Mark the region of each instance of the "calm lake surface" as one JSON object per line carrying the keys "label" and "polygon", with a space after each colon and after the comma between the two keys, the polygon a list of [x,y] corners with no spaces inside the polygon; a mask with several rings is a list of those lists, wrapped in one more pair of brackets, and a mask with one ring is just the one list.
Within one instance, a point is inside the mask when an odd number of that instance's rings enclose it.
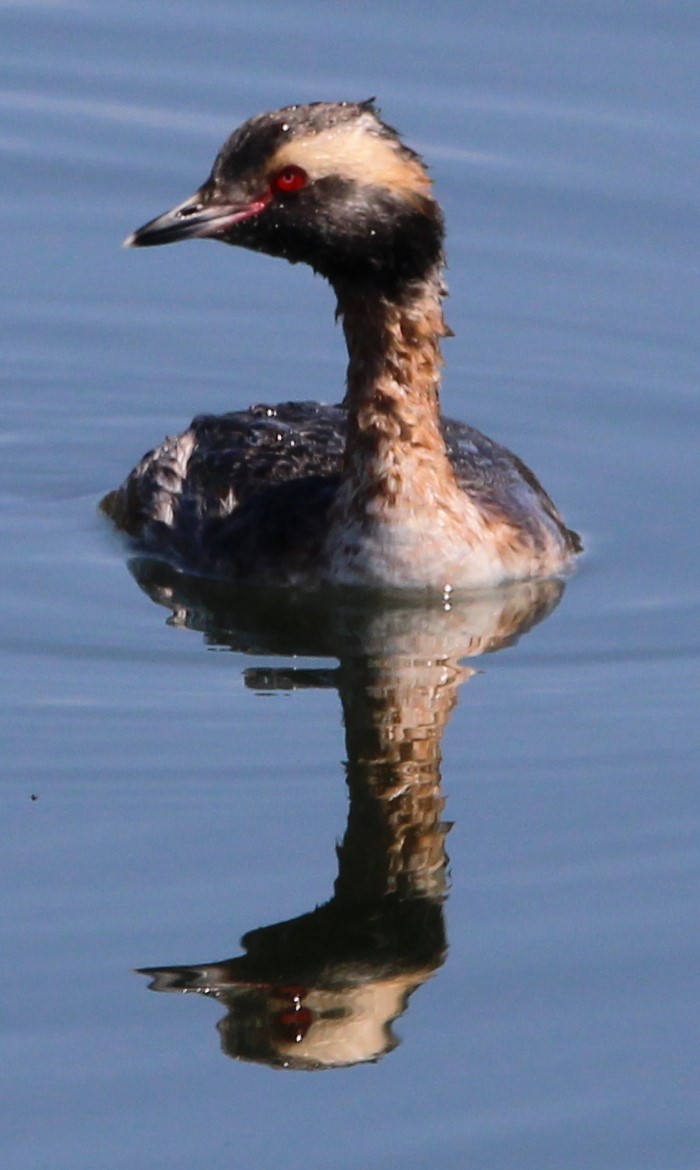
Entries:
{"label": "calm lake surface", "polygon": [[[686,3],[408,3],[233,2],[0,2],[3,404],[0,463],[2,704],[3,1164],[16,1170],[223,1167],[690,1170],[700,1161],[698,1022],[700,558],[698,554],[698,123],[700,16]],[[126,233],[195,190],[227,132],[249,115],[294,101],[370,97],[429,161],[448,220],[451,294],[443,406],[514,449],[536,470],[589,550],[560,598],[555,586],[465,600],[448,611],[344,599],[315,608],[270,597],[232,599],[128,558],[95,509],[147,448],[197,414],[298,397],[336,401],[342,392],[344,352],[328,289],[308,271],[206,243],[132,254],[119,248]]]}

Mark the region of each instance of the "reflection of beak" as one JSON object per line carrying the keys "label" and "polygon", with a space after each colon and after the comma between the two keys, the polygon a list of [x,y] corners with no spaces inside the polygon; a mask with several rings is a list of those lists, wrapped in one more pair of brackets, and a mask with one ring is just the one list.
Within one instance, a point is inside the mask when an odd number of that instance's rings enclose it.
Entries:
{"label": "reflection of beak", "polygon": [[197,237],[218,237],[235,224],[259,214],[268,204],[271,196],[244,203],[217,203],[206,201],[202,189],[174,208],[149,222],[130,235],[124,242],[124,247],[143,247],[170,243]]}

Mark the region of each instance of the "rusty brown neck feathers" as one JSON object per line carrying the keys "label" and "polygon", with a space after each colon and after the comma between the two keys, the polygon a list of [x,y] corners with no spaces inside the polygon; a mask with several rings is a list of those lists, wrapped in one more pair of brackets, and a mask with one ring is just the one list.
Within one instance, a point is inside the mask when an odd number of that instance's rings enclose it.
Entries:
{"label": "rusty brown neck feathers", "polygon": [[455,482],[440,428],[439,386],[442,361],[440,342],[450,332],[444,322],[442,303],[444,285],[440,268],[436,268],[426,277],[409,283],[400,298],[389,298],[373,288],[337,287],[339,316],[342,320],[349,356],[347,379],[348,436],[344,475],[363,496],[381,497],[389,507],[419,489],[423,494],[433,486],[439,495],[439,484]]}

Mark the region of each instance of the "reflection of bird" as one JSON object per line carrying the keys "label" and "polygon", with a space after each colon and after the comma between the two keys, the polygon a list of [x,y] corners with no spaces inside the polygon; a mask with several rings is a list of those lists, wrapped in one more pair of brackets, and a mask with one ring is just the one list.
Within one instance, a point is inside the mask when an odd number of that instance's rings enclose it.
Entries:
{"label": "reflection of bird", "polygon": [[423,164],[367,102],[294,106],[251,119],[232,135],[221,150],[209,179],[193,197],[141,228],[126,243],[139,247],[204,236],[310,265],[333,285],[350,355],[344,407],[325,407],[305,402],[195,419],[189,430],[150,453],[102,506],[117,524],[149,549],[196,570],[239,580],[308,585],[324,582],[412,588],[478,587],[561,572],[581,546],[533,475],[515,456],[467,425],[441,420],[439,409],[440,339],[449,332],[443,320],[443,220]]}
{"label": "reflection of bird", "polygon": [[345,591],[340,598],[299,592],[280,597],[278,590],[244,589],[180,573],[164,562],[141,560],[131,566],[140,584],[154,600],[171,610],[173,623],[202,631],[210,643],[263,656],[338,657],[337,668],[264,665],[245,671],[246,686],[262,692],[336,686],[342,701],[349,805],[346,831],[336,849],[338,870],[331,899],[300,916],[250,929],[241,940],[245,953],[214,962],[141,968],[157,991],[198,993],[214,999],[226,1012],[218,1024],[222,1047],[228,1055],[292,1069],[328,1069],[380,1058],[398,1043],[392,1024],[406,1009],[410,997],[445,961],[447,945],[443,909],[448,887],[444,798],[441,785],[441,742],[461,684],[476,671],[459,660],[507,647],[555,608],[565,585],[558,579],[532,581],[461,595],[442,605],[421,605],[405,594],[378,601],[363,591]]}
{"label": "reflection of bird", "polygon": [[[331,900],[298,917],[251,930],[242,938],[245,954],[213,963],[143,968],[154,990],[196,992],[216,999],[227,1010],[218,1027],[226,1054],[289,1069],[322,1070],[378,1059],[398,1044],[391,1023],[405,1011],[410,996],[443,964],[447,946],[443,909],[447,888],[446,824],[442,818],[444,802],[440,782],[441,735],[456,702],[458,685],[470,673],[454,661],[399,654],[368,658],[361,654],[342,661],[332,681],[340,690],[345,717],[350,805],[346,833],[337,848],[338,874]],[[413,621],[431,646],[442,645],[440,611],[434,606],[433,633],[425,629],[420,611],[403,623],[404,637]],[[306,671],[280,672],[264,671],[264,688],[292,686]],[[247,685],[260,686],[258,670],[249,673]]]}

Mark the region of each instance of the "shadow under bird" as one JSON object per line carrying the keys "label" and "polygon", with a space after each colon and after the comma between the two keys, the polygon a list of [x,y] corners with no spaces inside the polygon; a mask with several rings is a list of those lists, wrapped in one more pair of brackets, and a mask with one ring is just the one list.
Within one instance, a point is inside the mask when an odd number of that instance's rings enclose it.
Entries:
{"label": "shadow under bird", "polygon": [[221,149],[209,178],[193,196],[136,231],[125,243],[138,248],[204,236],[310,266],[333,287],[349,353],[346,396],[341,407],[302,401],[195,419],[187,430],[147,454],[119,488],[104,498],[103,509],[141,548],[190,571],[238,582],[307,587],[331,584],[438,591],[489,587],[510,581],[558,575],[570,568],[581,545],[531,471],[513,454],[468,425],[440,417],[441,339],[449,333],[443,318],[444,224],[424,163],[379,116],[373,103],[317,102],[255,116],[235,131]]}

